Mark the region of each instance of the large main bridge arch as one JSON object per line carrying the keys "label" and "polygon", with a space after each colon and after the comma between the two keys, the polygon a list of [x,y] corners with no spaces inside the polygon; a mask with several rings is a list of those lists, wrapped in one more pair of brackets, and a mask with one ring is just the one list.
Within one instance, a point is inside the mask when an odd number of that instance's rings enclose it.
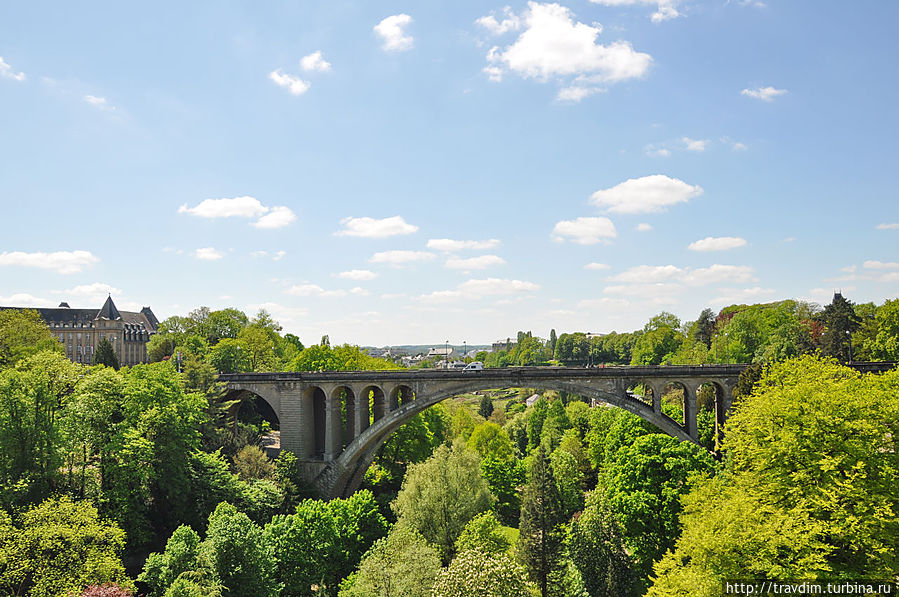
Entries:
{"label": "large main bridge arch", "polygon": [[[716,424],[723,424],[731,405],[732,390],[745,365],[707,365],[699,366],[572,368],[510,368],[469,371],[420,370],[225,374],[220,376],[230,392],[250,392],[268,402],[280,422],[281,447],[298,455],[304,476],[315,485],[324,497],[347,496],[356,490],[380,447],[395,430],[415,415],[447,398],[478,390],[518,387],[560,390],[628,410],[675,438],[698,443],[696,390],[703,384],[710,383],[716,386],[715,400]],[[661,399],[664,388],[673,382],[684,388],[684,420],[681,424],[662,414]],[[632,394],[629,389],[640,383],[651,390],[651,404]]]}

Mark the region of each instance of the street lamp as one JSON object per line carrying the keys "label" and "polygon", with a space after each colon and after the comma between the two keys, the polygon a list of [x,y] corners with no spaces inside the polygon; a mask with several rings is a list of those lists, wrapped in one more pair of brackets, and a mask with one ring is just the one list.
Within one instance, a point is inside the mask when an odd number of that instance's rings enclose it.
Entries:
{"label": "street lamp", "polygon": [[463,361],[464,361],[467,355],[467,342],[463,340],[463,355],[462,353]]}
{"label": "street lamp", "polygon": [[445,343],[445,368],[448,369],[448,340],[446,340]]}

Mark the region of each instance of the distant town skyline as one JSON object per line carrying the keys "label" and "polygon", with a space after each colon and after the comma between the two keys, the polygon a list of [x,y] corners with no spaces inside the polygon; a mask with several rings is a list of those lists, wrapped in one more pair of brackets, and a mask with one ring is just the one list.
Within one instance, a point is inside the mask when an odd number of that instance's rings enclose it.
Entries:
{"label": "distant town skyline", "polygon": [[488,344],[526,329],[543,338],[551,331],[632,331],[663,309],[693,320],[703,308],[792,298],[827,304],[836,290],[857,303],[899,297],[899,201],[895,181],[899,42],[893,32],[899,4],[739,0],[581,0],[501,3],[313,2],[153,4],[152,11],[138,5],[0,5],[0,194],[3,228],[0,244],[0,306],[92,308],[111,294],[119,308],[135,312],[149,305],[160,320],[202,306],[268,312],[307,345],[328,334],[333,344]]}

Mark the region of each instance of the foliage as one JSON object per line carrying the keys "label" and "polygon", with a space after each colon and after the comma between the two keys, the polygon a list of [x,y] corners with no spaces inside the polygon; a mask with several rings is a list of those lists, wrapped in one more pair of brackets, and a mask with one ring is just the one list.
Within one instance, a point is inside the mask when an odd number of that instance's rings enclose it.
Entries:
{"label": "foliage", "polygon": [[0,309],[0,369],[13,366],[22,360],[43,351],[49,351],[63,353],[63,346],[51,332],[36,310],[28,309]]}
{"label": "foliage", "polygon": [[459,445],[452,448],[441,444],[427,461],[410,466],[396,499],[391,506],[400,522],[410,525],[438,550],[445,563],[450,560],[455,550],[455,543],[468,521],[476,515],[490,508],[494,501],[486,482],[480,473],[480,460],[476,454]]}
{"label": "foliage", "polygon": [[85,588],[78,597],[133,597],[133,593],[129,590],[125,589],[114,583],[105,583],[101,585],[92,585]]}
{"label": "foliage", "polygon": [[404,525],[395,525],[385,538],[379,539],[364,556],[356,573],[341,584],[340,597],[429,597],[436,577],[441,568],[440,556],[416,531]]}
{"label": "foliage", "polygon": [[520,526],[519,547],[529,576],[540,588],[541,596],[548,597],[551,589],[558,585],[564,572],[564,533],[563,526],[566,521],[564,507],[554,477],[552,467],[543,447],[539,446],[523,494]]}
{"label": "foliage", "polygon": [[604,478],[608,502],[621,527],[628,550],[632,555],[637,569],[645,576],[650,571],[652,563],[672,547],[680,532],[679,517],[682,507],[679,497],[688,491],[690,477],[697,473],[712,473],[715,469],[714,462],[706,451],[689,442],[680,442],[666,435],[650,434],[636,438],[632,444],[621,448],[608,466]]}
{"label": "foliage", "polygon": [[478,414],[485,419],[489,418],[493,412],[494,408],[493,402],[489,395],[484,394],[479,405]]}
{"label": "foliage", "polygon": [[724,578],[892,578],[899,572],[899,560],[895,547],[899,542],[899,459],[894,442],[899,433],[899,372],[862,376],[834,362],[807,356],[769,366],[753,393],[743,399],[728,423],[723,443],[730,456],[727,474],[696,484],[685,500],[684,531],[676,549],[658,564],[655,571],[658,578],[649,595],[716,595]]}
{"label": "foliage", "polygon": [[436,447],[446,440],[450,425],[450,419],[443,405],[438,404],[412,417],[389,437],[377,454],[375,462],[387,471],[387,483],[398,489],[409,464],[421,462],[428,458]]}
{"label": "foliage", "polygon": [[564,514],[566,520],[583,508],[584,504],[583,484],[584,476],[575,457],[571,452],[557,448],[552,453],[550,458],[554,477],[560,496]]}
{"label": "foliage", "polygon": [[530,594],[526,571],[519,564],[503,553],[490,554],[476,550],[466,550],[455,557],[449,567],[439,573],[435,582],[432,597],[528,597]]}
{"label": "foliage", "polygon": [[495,515],[491,512],[486,512],[476,516],[470,520],[456,542],[456,552],[460,553],[468,550],[476,550],[491,555],[504,553],[509,551],[511,545]]}
{"label": "foliage", "polygon": [[512,445],[507,433],[497,423],[486,422],[474,428],[467,442],[467,446],[475,451],[483,458],[491,457],[500,460],[506,460],[512,457]]}
{"label": "foliage", "polygon": [[638,590],[632,562],[625,548],[621,531],[602,490],[588,494],[586,507],[582,513],[572,521],[567,538],[568,552],[573,562],[580,572],[587,591],[591,597],[622,597],[635,594]]}
{"label": "foliage", "polygon": [[249,595],[256,597],[276,597],[280,591],[280,586],[275,579],[276,564],[273,555],[273,546],[266,542],[263,531],[244,514],[240,512],[232,505],[225,502],[220,504],[209,518],[207,536],[200,548],[201,554],[208,559],[223,587],[223,595],[235,597]]}
{"label": "foliage", "polygon": [[482,475],[487,482],[490,491],[495,497],[494,510],[503,522],[517,526],[520,513],[520,488],[526,483],[526,469],[523,462],[515,458],[499,459],[492,456],[486,456],[481,462],[481,469]]}
{"label": "foliage", "polygon": [[824,326],[822,338],[822,351],[824,355],[834,357],[843,362],[851,361],[851,334],[861,326],[852,302],[844,298],[841,293],[835,293],[831,303],[824,308],[823,312],[819,314],[818,319]]}
{"label": "foliage", "polygon": [[112,368],[118,370],[120,367],[119,359],[111,342],[107,338],[102,337],[96,347],[93,359],[94,364],[99,365],[104,365]]}
{"label": "foliage", "polygon": [[19,527],[13,526],[7,514],[0,509],[0,565],[0,593],[17,595],[26,594],[36,597],[55,597],[71,592],[80,592],[88,585],[114,582],[127,589],[134,589],[131,581],[126,575],[120,557],[125,541],[125,533],[113,523],[101,519],[95,507],[88,502],[76,502],[67,497],[48,499],[24,512]]}
{"label": "foliage", "polygon": [[872,358],[880,360],[899,361],[899,299],[888,300],[877,309],[875,317],[876,329],[876,334],[870,344],[869,348]]}
{"label": "foliage", "polygon": [[378,505],[371,493],[363,490],[346,499],[338,499],[327,502],[319,500],[304,500],[297,508],[295,514],[275,517],[265,528],[264,541],[272,550],[278,578],[284,583],[284,591],[289,594],[307,595],[312,585],[320,585],[328,595],[336,595],[341,580],[350,574],[373,543],[387,533],[387,523],[378,511]]}
{"label": "foliage", "polygon": [[255,479],[272,479],[274,471],[274,466],[262,449],[257,446],[248,445],[241,449],[234,458],[234,467],[241,480],[248,481]]}
{"label": "foliage", "polygon": [[142,573],[138,576],[137,580],[147,585],[150,590],[149,597],[162,597],[170,585],[183,574],[195,571],[201,567],[200,558],[200,536],[188,526],[182,525],[176,529],[168,540],[163,553],[151,553],[145,562]]}

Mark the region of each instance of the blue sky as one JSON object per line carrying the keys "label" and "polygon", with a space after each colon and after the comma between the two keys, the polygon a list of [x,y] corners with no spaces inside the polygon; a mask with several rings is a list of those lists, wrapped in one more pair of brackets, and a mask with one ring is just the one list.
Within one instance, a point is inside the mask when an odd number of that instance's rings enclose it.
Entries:
{"label": "blue sky", "polygon": [[567,0],[563,3],[403,2],[331,1],[154,3],[151,9],[119,3],[4,3],[0,8],[0,190],[4,226],[0,244],[0,305],[98,307],[109,291],[123,309],[150,305],[161,319],[202,305],[267,310],[308,344],[327,332],[333,341],[366,344],[490,342],[518,331],[630,331],[663,309],[692,320],[703,308],[790,298],[827,303],[836,288],[856,302],[881,301],[899,295],[899,203],[894,180],[897,160],[897,2]]}

